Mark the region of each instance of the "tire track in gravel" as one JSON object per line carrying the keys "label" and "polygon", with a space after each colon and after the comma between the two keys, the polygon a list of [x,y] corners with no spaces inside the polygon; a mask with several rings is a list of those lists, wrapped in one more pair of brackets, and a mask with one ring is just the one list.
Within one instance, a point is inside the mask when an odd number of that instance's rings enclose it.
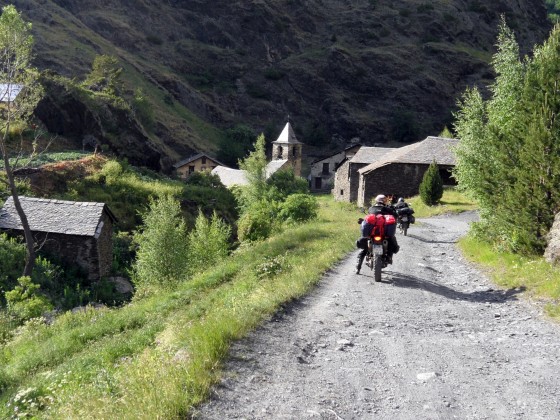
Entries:
{"label": "tire track in gravel", "polygon": [[474,214],[467,214],[419,220],[410,230],[408,237],[398,236],[401,251],[394,257],[394,264],[383,271],[381,283],[374,283],[372,271],[354,274],[356,251],[325,276],[317,288],[308,296],[279,313],[245,339],[233,345],[222,382],[214,388],[211,400],[197,409],[192,418],[199,419],[540,419],[560,419],[560,327],[544,318],[538,308],[521,299],[517,290],[498,290],[476,269],[463,260],[455,245],[457,238],[465,233]]}

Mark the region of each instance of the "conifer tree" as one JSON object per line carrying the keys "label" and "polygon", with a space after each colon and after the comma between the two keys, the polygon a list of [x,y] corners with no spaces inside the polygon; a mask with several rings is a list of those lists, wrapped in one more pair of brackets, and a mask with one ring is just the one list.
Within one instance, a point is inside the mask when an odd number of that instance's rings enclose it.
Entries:
{"label": "conifer tree", "polygon": [[430,165],[425,173],[422,181],[419,188],[420,196],[423,202],[427,205],[432,206],[438,203],[443,195],[443,182],[441,177],[439,173],[439,169],[436,161],[434,160]]}

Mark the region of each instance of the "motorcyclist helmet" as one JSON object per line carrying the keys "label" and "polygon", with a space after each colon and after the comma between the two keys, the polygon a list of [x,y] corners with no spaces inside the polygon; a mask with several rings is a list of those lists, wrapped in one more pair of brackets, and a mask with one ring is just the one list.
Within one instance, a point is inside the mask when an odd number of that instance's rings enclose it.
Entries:
{"label": "motorcyclist helmet", "polygon": [[376,195],[375,202],[377,203],[384,204],[386,197],[386,196],[381,194],[377,196]]}
{"label": "motorcyclist helmet", "polygon": [[401,196],[398,200],[398,203],[403,203],[404,202],[404,198],[402,197]]}

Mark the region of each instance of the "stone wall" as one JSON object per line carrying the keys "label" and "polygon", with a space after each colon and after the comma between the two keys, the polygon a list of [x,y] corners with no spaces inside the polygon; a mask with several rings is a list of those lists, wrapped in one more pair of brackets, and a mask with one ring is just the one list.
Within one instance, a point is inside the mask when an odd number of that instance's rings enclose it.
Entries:
{"label": "stone wall", "polygon": [[113,226],[112,219],[108,216],[106,212],[103,212],[102,221],[104,224],[101,233],[97,239],[98,265],[98,276],[101,277],[107,276],[111,273],[113,254],[113,247],[112,238]]}
{"label": "stone wall", "polygon": [[343,201],[350,202],[350,178],[349,174],[350,166],[350,162],[346,161],[338,168],[335,174],[334,183],[334,187],[332,191],[334,199],[337,201]]}
{"label": "stone wall", "polygon": [[[379,168],[365,175],[360,177],[358,191],[359,192],[357,202],[359,206],[369,206],[371,202],[378,194],[393,195],[400,197],[410,197],[419,194],[419,187],[425,173],[430,165],[422,164],[407,164],[393,163]],[[449,176],[449,171],[451,167],[445,167],[440,165],[440,173],[444,181],[444,185],[452,185],[453,181]]]}

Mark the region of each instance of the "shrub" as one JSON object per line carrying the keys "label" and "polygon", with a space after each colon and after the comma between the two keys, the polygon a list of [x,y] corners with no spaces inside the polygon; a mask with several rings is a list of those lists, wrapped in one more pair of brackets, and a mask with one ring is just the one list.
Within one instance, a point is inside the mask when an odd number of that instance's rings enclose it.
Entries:
{"label": "shrub", "polygon": [[261,240],[268,238],[274,229],[275,209],[275,203],[258,202],[249,207],[241,216],[238,222],[238,237],[241,242],[251,242]]}
{"label": "shrub", "polygon": [[40,286],[38,284],[32,283],[31,277],[27,276],[18,278],[18,285],[11,291],[6,292],[5,296],[7,303],[9,313],[21,320],[26,320],[38,317],[48,311],[53,309],[51,304],[46,297],[40,295],[38,291]]}
{"label": "shrub", "polygon": [[0,234],[0,296],[3,296],[5,291],[10,290],[16,285],[16,280],[21,274],[23,272],[25,256],[25,245],[19,241],[13,238],[9,238],[6,234]]}
{"label": "shrub", "polygon": [[277,195],[276,199],[280,201],[291,194],[304,194],[309,192],[308,182],[303,178],[295,176],[293,170],[282,170],[276,172],[267,179],[267,183],[270,187],[274,188]]}
{"label": "shrub", "polygon": [[216,212],[213,213],[211,220],[205,217],[201,210],[195,222],[195,226],[188,236],[189,262],[189,268],[191,272],[195,272],[203,270],[227,256],[229,247],[229,241],[231,234],[231,228],[228,224],[218,217]]}
{"label": "shrub", "polygon": [[295,222],[302,222],[315,219],[317,216],[319,207],[317,201],[313,196],[306,194],[292,194],[286,198],[286,199],[280,206],[279,218],[284,221]]}
{"label": "shrub", "polygon": [[433,161],[430,165],[424,176],[419,188],[420,197],[425,204],[431,206],[437,204],[443,195],[443,182],[441,177],[439,173],[437,162]]}
{"label": "shrub", "polygon": [[185,223],[181,216],[181,209],[178,201],[169,196],[165,196],[156,200],[152,200],[148,210],[142,215],[143,225],[142,230],[135,234],[134,239],[138,246],[137,257],[133,267],[133,278],[137,288],[146,291],[154,287],[173,286],[186,275],[188,255],[187,250],[187,236]]}

